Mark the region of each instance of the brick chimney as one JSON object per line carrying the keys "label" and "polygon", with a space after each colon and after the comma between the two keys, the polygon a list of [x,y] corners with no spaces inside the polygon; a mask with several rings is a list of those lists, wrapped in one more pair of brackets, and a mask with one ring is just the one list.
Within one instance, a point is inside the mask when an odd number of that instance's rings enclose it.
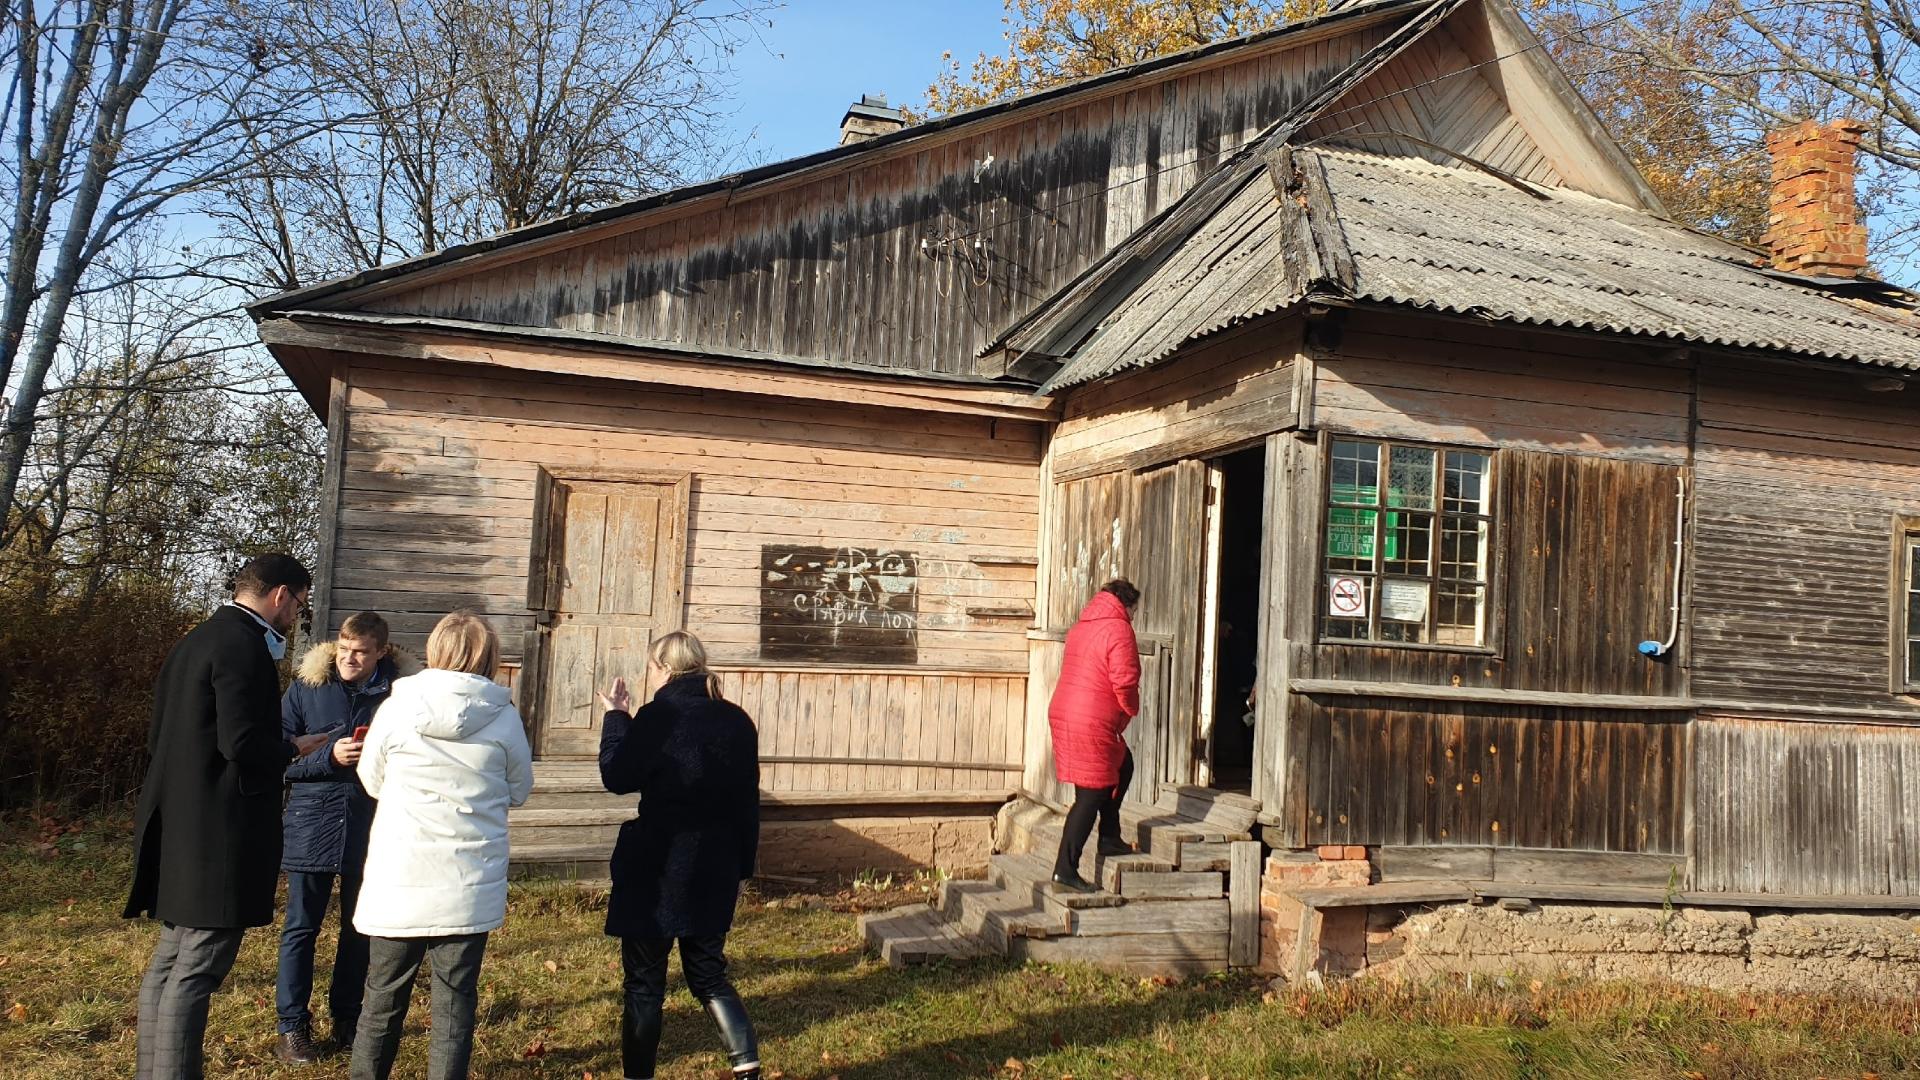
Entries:
{"label": "brick chimney", "polygon": [[843,146],[884,135],[903,128],[907,122],[901,109],[889,108],[885,94],[866,95],[849,107],[841,122],[839,145]]}
{"label": "brick chimney", "polygon": [[1776,269],[1811,276],[1854,278],[1866,267],[1866,227],[1859,222],[1855,194],[1856,152],[1867,126],[1857,120],[1840,119],[1824,124],[1811,120],[1769,133],[1765,141],[1773,163],[1769,223],[1764,240]]}

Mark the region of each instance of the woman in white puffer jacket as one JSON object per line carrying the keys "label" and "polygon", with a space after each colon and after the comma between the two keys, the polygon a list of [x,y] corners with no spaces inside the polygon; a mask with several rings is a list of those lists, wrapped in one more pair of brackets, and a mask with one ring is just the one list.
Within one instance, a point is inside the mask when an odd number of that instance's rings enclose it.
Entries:
{"label": "woman in white puffer jacket", "polygon": [[488,933],[504,922],[507,892],[509,807],[524,804],[532,786],[532,759],[523,724],[505,689],[487,677],[498,667],[498,636],[480,616],[462,610],[441,620],[428,639],[426,671],[397,680],[368,734],[357,772],[367,792],[377,801],[355,927],[370,939],[366,997],[354,1041],[351,1075],[355,1080],[386,1080],[393,1066],[415,976],[423,959],[431,956],[433,983],[429,1078],[451,1080],[468,1075],[480,967]]}

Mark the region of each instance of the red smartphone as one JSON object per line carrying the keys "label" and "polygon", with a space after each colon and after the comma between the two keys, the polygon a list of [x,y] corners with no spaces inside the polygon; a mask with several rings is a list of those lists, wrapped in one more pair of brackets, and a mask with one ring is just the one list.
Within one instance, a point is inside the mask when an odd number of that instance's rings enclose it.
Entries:
{"label": "red smartphone", "polygon": [[364,742],[370,726],[362,724],[356,727],[353,733],[353,741],[358,742]]}

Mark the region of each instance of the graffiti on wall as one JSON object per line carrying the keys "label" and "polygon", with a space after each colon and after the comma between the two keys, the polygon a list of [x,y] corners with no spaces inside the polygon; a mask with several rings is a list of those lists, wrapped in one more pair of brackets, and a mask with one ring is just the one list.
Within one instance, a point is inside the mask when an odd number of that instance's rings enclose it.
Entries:
{"label": "graffiti on wall", "polygon": [[917,657],[919,567],[915,555],[898,551],[771,545],[762,546],[760,650],[764,660],[914,663]]}

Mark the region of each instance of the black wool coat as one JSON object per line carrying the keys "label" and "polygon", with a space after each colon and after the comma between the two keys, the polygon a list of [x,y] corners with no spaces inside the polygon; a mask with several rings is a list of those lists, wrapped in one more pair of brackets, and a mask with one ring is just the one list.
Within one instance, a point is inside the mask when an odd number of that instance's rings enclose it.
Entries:
{"label": "black wool coat", "polygon": [[134,877],[125,917],[149,914],[168,923],[197,928],[239,928],[271,923],[282,845],[280,807],[283,773],[295,750],[279,729],[279,675],[266,647],[261,625],[239,608],[225,606],[185,636],[171,651],[157,680],[149,740],[150,763],[141,792],[136,824]]}
{"label": "black wool coat", "polygon": [[622,826],[611,862],[612,887],[605,929],[609,935],[652,939],[717,936],[730,930],[740,883],[752,875],[759,837],[759,790],[756,728],[742,708],[708,695],[703,674],[670,679],[634,716],[609,711],[604,719],[599,758],[604,787],[616,794],[640,793],[638,816]]}

